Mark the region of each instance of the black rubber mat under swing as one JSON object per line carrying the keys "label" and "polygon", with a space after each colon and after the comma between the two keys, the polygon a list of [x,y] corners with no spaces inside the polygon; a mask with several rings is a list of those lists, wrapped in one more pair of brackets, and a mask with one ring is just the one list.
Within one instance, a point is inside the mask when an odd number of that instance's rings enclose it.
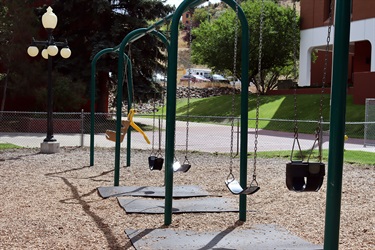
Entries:
{"label": "black rubber mat under swing", "polygon": [[229,227],[221,231],[209,232],[204,232],[186,231],[174,229],[141,229],[135,230],[126,228],[125,232],[136,249],[175,249],[184,250],[201,249],[250,250],[248,249],[257,250],[279,250],[283,249],[294,250],[319,250],[324,248],[321,246],[312,244],[292,234],[284,228],[274,225],[265,225],[261,224],[255,226],[251,229],[242,229]]}
{"label": "black rubber mat under swing", "polygon": [[[187,199],[183,199],[173,200],[172,213],[176,214],[179,213],[206,213],[215,212],[213,213],[222,212],[238,212],[238,208],[237,199],[218,197],[205,197],[207,198]],[[154,214],[163,214],[164,212],[165,203],[164,199],[136,199],[121,197],[117,197],[118,201],[120,205],[125,211],[127,213]]]}
{"label": "black rubber mat under swing", "polygon": [[[115,197],[126,196],[135,196],[161,198],[165,198],[165,187],[138,186],[111,186],[107,187],[99,187],[98,190],[99,195],[103,198]],[[198,186],[190,185],[183,186],[174,186],[173,191],[173,198],[177,198],[204,197],[209,195],[209,193]]]}

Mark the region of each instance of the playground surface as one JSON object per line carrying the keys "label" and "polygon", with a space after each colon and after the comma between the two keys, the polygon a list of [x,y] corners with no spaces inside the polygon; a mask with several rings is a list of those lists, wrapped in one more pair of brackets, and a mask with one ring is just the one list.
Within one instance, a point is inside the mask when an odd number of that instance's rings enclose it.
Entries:
{"label": "playground surface", "polygon": [[[284,235],[282,239],[292,239],[306,248],[291,248],[287,246],[277,245],[276,249],[318,249],[323,245],[325,215],[326,179],[320,192],[298,193],[288,191],[285,185],[285,159],[258,159],[257,170],[258,180],[261,190],[247,198],[247,222],[238,223],[238,212],[192,213],[179,213],[173,214],[171,226],[165,227],[163,214],[128,213],[120,206],[118,199],[133,198],[128,196],[103,198],[98,193],[98,187],[113,187],[114,175],[114,148],[103,148],[95,150],[95,166],[89,167],[89,148],[62,147],[59,154],[39,154],[39,148],[7,150],[0,151],[0,182],[2,205],[0,212],[0,236],[1,248],[12,249],[163,249],[160,244],[175,234],[179,237],[189,236],[192,241],[203,240],[197,248],[192,244],[190,249],[241,249],[241,243],[233,242],[230,237],[238,232],[242,243],[245,234],[248,240],[256,244],[250,249],[275,249],[261,246],[262,239],[259,233],[263,230],[265,239],[270,236]],[[375,249],[375,217],[373,187],[375,172],[374,166],[364,166],[344,165],[341,224],[340,233],[340,249],[350,250],[365,249]],[[229,160],[227,155],[204,153],[193,153],[188,156],[192,166],[188,173],[175,173],[174,178],[174,186],[194,186],[208,192],[211,198],[217,197],[229,200],[237,208],[239,197],[230,193],[224,183],[229,171],[228,166]],[[135,187],[164,187],[164,171],[149,171],[147,161],[150,152],[133,149],[132,154],[132,165],[126,168],[121,166],[120,178],[120,186]],[[248,176],[252,176],[252,160],[249,159]],[[160,190],[155,188],[142,190],[149,194]],[[238,177],[238,164],[234,163],[234,175]],[[161,199],[163,198],[135,197],[142,200]],[[180,245],[188,238],[175,238]],[[156,239],[160,245],[146,245]],[[183,159],[183,155],[177,151],[177,159]],[[125,164],[125,155],[121,156],[121,165]],[[202,239],[196,235],[207,235]],[[184,201],[190,198],[180,198]]]}

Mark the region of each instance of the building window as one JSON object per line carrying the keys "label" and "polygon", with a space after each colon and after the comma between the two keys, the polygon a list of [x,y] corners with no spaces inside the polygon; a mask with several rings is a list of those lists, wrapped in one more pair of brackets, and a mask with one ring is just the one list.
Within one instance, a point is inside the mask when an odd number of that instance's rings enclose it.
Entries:
{"label": "building window", "polygon": [[186,18],[189,18],[189,13],[187,13],[186,16]]}

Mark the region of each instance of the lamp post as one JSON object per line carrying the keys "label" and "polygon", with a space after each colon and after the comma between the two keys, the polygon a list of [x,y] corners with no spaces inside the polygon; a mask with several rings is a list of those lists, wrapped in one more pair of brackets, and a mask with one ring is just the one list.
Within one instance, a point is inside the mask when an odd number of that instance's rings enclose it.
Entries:
{"label": "lamp post", "polygon": [[53,120],[52,116],[53,112],[53,102],[52,79],[52,57],[57,55],[59,51],[58,47],[62,47],[60,53],[61,57],[65,58],[69,58],[71,54],[71,50],[69,49],[67,41],[63,42],[56,42],[53,38],[52,33],[55,28],[57,24],[57,16],[52,12],[52,8],[48,7],[45,14],[42,17],[42,23],[48,34],[48,37],[46,41],[38,41],[33,38],[31,45],[28,47],[27,51],[30,56],[33,57],[37,56],[39,52],[38,45],[43,47],[41,54],[43,58],[48,60],[48,79],[47,102],[47,135],[42,144],[41,145],[41,153],[55,153],[59,151],[59,145],[54,137],[53,132]]}

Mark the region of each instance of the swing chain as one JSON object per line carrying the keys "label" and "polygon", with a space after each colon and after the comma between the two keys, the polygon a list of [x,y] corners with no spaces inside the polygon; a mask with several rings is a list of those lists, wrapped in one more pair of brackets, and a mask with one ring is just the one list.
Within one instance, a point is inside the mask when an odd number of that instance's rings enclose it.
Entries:
{"label": "swing chain", "polygon": [[185,158],[183,164],[190,164],[189,160],[188,159],[187,155],[185,155]]}
{"label": "swing chain", "polygon": [[[128,54],[127,53],[130,63],[133,64],[132,60],[131,49],[132,43],[129,43]],[[135,89],[134,91],[135,87],[133,84],[132,88],[132,92],[131,95],[132,105],[135,101]],[[132,107],[128,107],[129,111]],[[134,107],[136,108],[135,104]],[[128,94],[129,96],[129,93]]]}
{"label": "swing chain", "polygon": [[[185,160],[187,160],[188,149],[189,141],[189,128],[190,112],[190,108],[191,88],[191,69],[190,71],[191,65],[191,56],[192,36],[192,29],[193,25],[191,20],[189,23],[189,48],[190,46],[189,53],[189,77],[188,84],[187,99],[187,103],[186,122],[186,132],[185,151]],[[194,9],[192,8],[189,9],[190,16],[192,16]]]}
{"label": "swing chain", "polygon": [[[297,141],[297,144],[299,151],[300,158],[303,162],[303,155],[301,147],[299,142],[299,138],[298,117],[298,110],[297,93],[297,89],[298,85],[296,84],[294,87],[293,99],[294,103],[294,139],[291,153],[290,157],[290,161],[293,161],[294,149]],[[296,77],[297,73],[297,39],[294,38],[297,37],[297,33],[299,29],[299,26],[297,22],[296,4],[296,0],[294,0],[293,3],[293,16],[294,30],[292,35],[293,37],[294,44],[293,60],[294,58],[293,64],[293,68],[294,74]]]}
{"label": "swing chain", "polygon": [[153,108],[153,119],[152,136],[152,149],[151,154],[154,154],[155,146],[154,148],[155,138],[155,127],[156,111],[156,93],[154,93]]}
{"label": "swing chain", "polygon": [[320,162],[322,161],[321,142],[320,139],[321,139],[320,135],[322,131],[323,113],[323,108],[324,96],[326,81],[327,76],[328,58],[330,43],[331,32],[332,24],[332,17],[333,1],[331,1],[329,15],[328,19],[329,21],[328,30],[327,34],[325,52],[324,63],[322,81],[322,85],[320,99],[319,117],[317,127],[315,132],[316,134],[316,141],[318,142],[319,148],[319,153],[318,157]]}
{"label": "swing chain", "polygon": [[234,152],[233,148],[234,140],[234,126],[235,106],[235,96],[236,92],[235,88],[236,68],[237,59],[238,33],[238,10],[239,12],[237,0],[236,1],[236,7],[235,11],[236,15],[235,21],[234,32],[235,30],[234,39],[234,46],[233,67],[233,78],[232,95],[232,99],[231,116],[232,114],[231,121],[231,130],[230,151],[230,156],[229,173],[228,178],[232,176],[234,180],[233,173],[233,166]]}
{"label": "swing chain", "polygon": [[[166,92],[166,78],[165,80],[167,73],[167,65],[164,66],[166,66],[164,71],[163,86],[161,94],[162,105],[161,109],[163,110],[159,119],[159,144],[158,153],[159,155],[163,154],[161,152],[162,134],[163,125],[164,117],[165,100]],[[169,21],[167,24],[166,32],[168,35],[169,31]],[[165,52],[168,53],[168,50]]]}
{"label": "swing chain", "polygon": [[[156,89],[155,82],[153,82],[153,86],[155,90],[154,92],[153,101],[153,118],[152,137],[152,145],[151,154],[156,154],[154,153],[155,149],[155,129],[156,111]],[[157,72],[158,65],[157,61],[158,53],[158,48],[156,45],[155,54],[155,67],[154,71]]]}
{"label": "swing chain", "polygon": [[294,41],[293,46],[293,72],[295,79],[297,75],[297,39],[294,39],[298,37],[297,36],[299,28],[299,24],[297,23],[296,6],[296,1],[298,0],[293,0],[293,18],[294,28],[292,36],[292,40]]}
{"label": "swing chain", "polygon": [[158,154],[161,155],[161,149],[162,133],[163,126],[164,112],[164,107],[165,99],[164,101],[165,96],[164,92],[165,88],[165,77],[164,75],[164,80],[162,92],[161,97],[162,101],[162,105],[161,110],[162,108],[162,113],[159,119],[159,137]]}
{"label": "swing chain", "polygon": [[[254,150],[253,165],[253,182],[255,181],[257,184],[256,179],[256,172],[257,156],[258,142],[259,122],[259,117],[260,97],[260,85],[258,90],[257,88],[256,106],[256,110],[255,129]],[[262,80],[262,56],[263,34],[264,14],[264,0],[262,0],[261,9],[260,21],[259,32],[259,44],[258,65],[258,69],[259,77],[260,79],[258,84],[261,84]]]}
{"label": "swing chain", "polygon": [[[295,85],[294,90],[294,139],[297,140],[298,140],[298,120],[297,93],[297,85]],[[295,38],[297,36],[296,32],[298,28],[298,26],[296,20],[296,0],[294,0],[293,3],[293,20],[295,25],[294,34],[293,34]],[[294,41],[294,52],[293,54],[294,58],[293,69],[296,76],[297,66],[296,68],[297,54],[297,39],[293,39]]]}

